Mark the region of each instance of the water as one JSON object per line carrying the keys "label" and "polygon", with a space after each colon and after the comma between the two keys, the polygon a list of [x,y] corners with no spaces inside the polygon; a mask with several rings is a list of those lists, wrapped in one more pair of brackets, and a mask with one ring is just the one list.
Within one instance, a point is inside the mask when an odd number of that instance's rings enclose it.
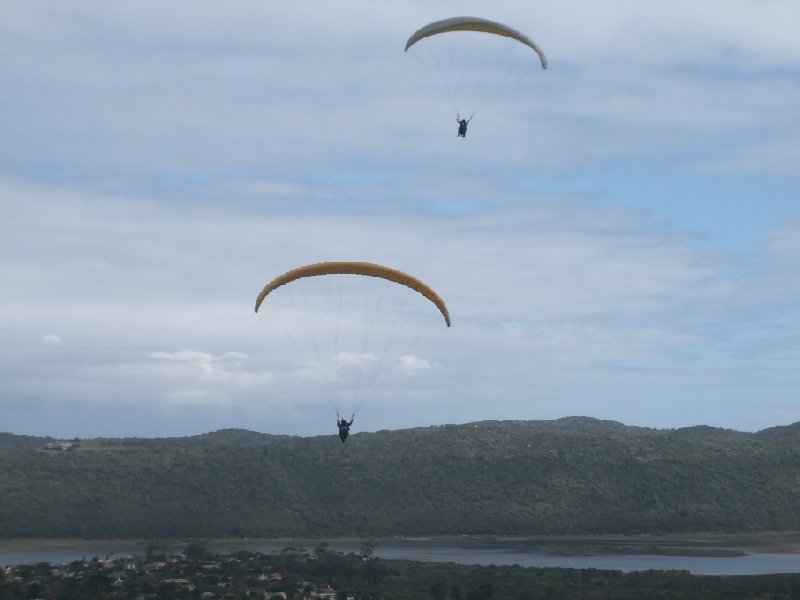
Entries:
{"label": "water", "polygon": [[517,565],[525,567],[589,568],[627,571],[658,570],[685,570],[697,575],[744,575],[800,572],[800,555],[780,554],[746,554],[742,556],[728,557],[667,556],[653,555],[622,555],[618,554],[600,555],[570,556],[511,551],[497,549],[485,550],[449,548],[424,548],[382,549],[378,547],[374,554],[383,558],[398,558],[428,562],[452,562],[477,565]]}
{"label": "water", "polygon": [[[379,541],[374,550],[374,556],[379,558],[409,560],[425,562],[449,562],[468,565],[519,565],[525,567],[589,568],[619,570],[626,572],[646,570],[685,570],[697,575],[749,575],[800,572],[800,553],[787,553],[751,552],[740,556],[718,557],[672,556],[633,554],[563,555],[498,548],[489,549],[461,548],[444,545],[414,545],[408,542]],[[0,544],[0,565],[20,564],[34,562],[64,563],[82,559],[101,558],[118,558],[136,554],[144,556],[146,545],[121,541],[96,542],[85,541],[72,543],[8,542]],[[239,549],[253,550],[267,554],[275,553],[290,545],[313,550],[317,542],[302,542],[243,540],[238,542],[207,544],[211,550],[224,553]],[[328,549],[339,552],[358,553],[362,542],[333,542],[328,544]],[[184,546],[178,544],[173,551],[180,552]]]}

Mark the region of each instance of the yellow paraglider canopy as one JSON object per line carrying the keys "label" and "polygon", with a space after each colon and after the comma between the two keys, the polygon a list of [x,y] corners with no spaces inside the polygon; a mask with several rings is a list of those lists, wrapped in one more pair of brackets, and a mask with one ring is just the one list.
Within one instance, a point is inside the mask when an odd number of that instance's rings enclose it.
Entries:
{"label": "yellow paraglider canopy", "polygon": [[298,279],[306,277],[339,274],[361,275],[385,279],[405,286],[421,294],[436,305],[443,316],[448,328],[451,324],[448,310],[442,298],[429,286],[418,279],[404,272],[377,264],[366,262],[322,262],[308,265],[291,270],[276,278],[267,284],[259,294],[256,301],[255,311],[258,312],[260,305],[269,293],[282,286]]}

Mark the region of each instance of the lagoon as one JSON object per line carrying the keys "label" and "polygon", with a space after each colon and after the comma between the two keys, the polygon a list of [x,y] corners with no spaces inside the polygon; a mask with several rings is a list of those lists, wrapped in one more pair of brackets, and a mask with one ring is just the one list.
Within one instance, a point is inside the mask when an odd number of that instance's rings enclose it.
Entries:
{"label": "lagoon", "polygon": [[[785,573],[800,573],[800,543],[786,542],[754,545],[748,543],[687,540],[643,540],[639,537],[626,543],[623,537],[591,538],[591,548],[618,548],[611,552],[587,550],[586,540],[571,540],[572,546],[563,544],[563,540],[536,540],[536,544],[521,544],[519,539],[464,540],[460,539],[376,539],[373,554],[377,558],[431,562],[449,562],[468,565],[484,565],[619,570],[624,572],[651,570],[684,570],[696,575],[751,575]],[[37,562],[63,563],[96,557],[101,559],[145,554],[147,542],[116,540],[7,540],[0,542],[0,566]],[[288,547],[312,549],[324,542],[329,550],[346,553],[359,553],[364,540],[243,540],[206,542],[207,547],[215,552],[226,553],[236,550],[251,550],[266,554],[277,553]],[[186,542],[170,543],[170,551],[180,553]]]}

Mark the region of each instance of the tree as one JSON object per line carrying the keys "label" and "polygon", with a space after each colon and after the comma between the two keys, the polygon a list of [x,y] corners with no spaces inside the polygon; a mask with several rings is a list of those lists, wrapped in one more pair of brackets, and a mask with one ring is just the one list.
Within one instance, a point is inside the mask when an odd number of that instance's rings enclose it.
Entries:
{"label": "tree", "polygon": [[149,562],[157,558],[163,559],[168,548],[165,544],[156,541],[152,541],[147,544],[146,549],[146,558]]}
{"label": "tree", "polygon": [[203,559],[208,556],[209,552],[208,548],[203,544],[199,542],[190,542],[185,548],[183,552],[187,557],[193,560],[199,560]]}
{"label": "tree", "polygon": [[368,581],[371,585],[376,586],[380,584],[391,572],[389,568],[380,560],[371,560],[365,564],[362,574],[362,577]]}
{"label": "tree", "polygon": [[373,542],[369,541],[361,544],[360,549],[360,554],[363,560],[368,560],[372,558],[377,544]]}
{"label": "tree", "polygon": [[478,587],[471,590],[468,597],[469,600],[490,600],[494,594],[494,588],[493,584],[489,583],[485,583],[478,586]]}

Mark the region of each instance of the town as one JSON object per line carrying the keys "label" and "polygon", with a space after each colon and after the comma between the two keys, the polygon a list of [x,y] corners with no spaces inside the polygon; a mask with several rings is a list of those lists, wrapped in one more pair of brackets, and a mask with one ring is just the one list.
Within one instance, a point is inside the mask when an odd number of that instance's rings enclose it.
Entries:
{"label": "town", "polygon": [[800,573],[744,576],[695,576],[686,571],[659,571],[625,572],[614,570],[465,565],[392,560],[373,557],[375,543],[365,542],[357,553],[344,554],[330,550],[324,542],[310,551],[303,548],[287,547],[270,555],[243,549],[226,554],[211,553],[202,543],[192,542],[179,554],[167,552],[155,541],[147,546],[145,555],[93,557],[64,564],[31,563],[0,568],[0,600],[255,600],[403,600],[422,598],[437,600],[551,600],[555,598],[588,600],[658,598],[682,598],[686,600],[715,600],[719,598],[739,598],[743,600],[786,600],[800,597]]}
{"label": "town", "polygon": [[[158,553],[154,544],[148,547],[146,556],[130,556],[83,559],[64,564],[38,563],[10,566],[0,569],[0,599],[32,598],[109,599],[120,598],[138,600],[170,598],[186,598],[206,600],[244,598],[299,600],[357,600],[370,597],[352,591],[346,586],[349,578],[360,589],[379,580],[374,569],[365,569],[358,563],[366,563],[371,553],[370,545],[364,545],[362,555],[343,555],[328,551],[323,544],[312,552],[288,547],[276,555],[249,551],[238,551],[231,554],[217,555],[210,552],[201,544],[192,543],[180,554]],[[359,570],[368,576],[366,581],[357,582],[354,577]]]}

